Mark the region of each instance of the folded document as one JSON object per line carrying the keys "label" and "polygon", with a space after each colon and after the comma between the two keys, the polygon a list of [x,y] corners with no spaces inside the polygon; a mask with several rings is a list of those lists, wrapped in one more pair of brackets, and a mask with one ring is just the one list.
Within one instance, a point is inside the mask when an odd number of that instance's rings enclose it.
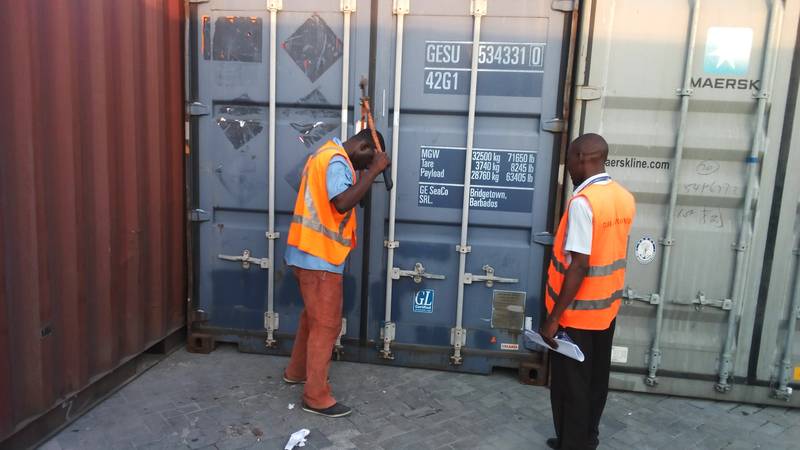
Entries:
{"label": "folded document", "polygon": [[581,362],[585,359],[584,355],[580,349],[569,337],[565,332],[560,331],[555,335],[554,339],[558,344],[558,348],[552,348],[546,343],[538,332],[527,329],[524,332],[524,346],[530,350],[538,350],[529,344],[533,343]]}

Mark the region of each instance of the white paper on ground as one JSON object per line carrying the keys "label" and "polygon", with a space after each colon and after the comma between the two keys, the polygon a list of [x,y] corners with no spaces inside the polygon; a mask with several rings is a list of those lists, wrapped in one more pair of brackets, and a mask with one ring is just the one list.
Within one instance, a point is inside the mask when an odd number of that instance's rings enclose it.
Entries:
{"label": "white paper on ground", "polygon": [[538,332],[531,330],[525,330],[525,337],[531,341],[539,345],[574,359],[580,362],[584,361],[585,357],[579,347],[570,340],[564,339],[559,336],[554,337],[558,344],[558,348],[554,349],[546,343]]}
{"label": "white paper on ground", "polygon": [[285,450],[292,450],[295,446],[304,447],[306,442],[306,437],[311,432],[307,429],[300,429],[292,434],[289,439],[284,449]]}

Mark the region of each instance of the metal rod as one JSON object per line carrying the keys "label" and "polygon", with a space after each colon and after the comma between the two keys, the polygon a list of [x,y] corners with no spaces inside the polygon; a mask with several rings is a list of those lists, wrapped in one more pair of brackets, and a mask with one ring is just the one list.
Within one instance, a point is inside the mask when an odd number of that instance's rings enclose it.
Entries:
{"label": "metal rod", "polygon": [[648,386],[655,386],[657,382],[657,371],[659,367],[661,357],[660,342],[662,332],[665,300],[665,292],[667,288],[669,279],[669,270],[673,240],[674,217],[677,201],[681,161],[682,163],[689,103],[689,98],[692,92],[691,87],[691,74],[692,74],[700,5],[700,0],[692,2],[687,50],[684,62],[684,72],[683,83],[678,93],[681,97],[679,123],[676,141],[672,175],[666,221],[667,220],[665,235],[661,243],[663,247],[662,257],[657,294],[660,299],[656,307],[656,322],[654,335],[649,354],[649,370],[645,381]]}
{"label": "metal rod", "polygon": [[267,290],[267,306],[268,322],[266,343],[267,347],[273,346],[275,342],[274,333],[274,266],[275,240],[276,236],[275,229],[275,144],[276,88],[276,59],[277,37],[276,31],[277,15],[277,8],[273,6],[270,9],[270,47],[269,70],[269,121],[268,167],[268,231],[266,235],[268,242],[268,253],[267,257],[270,263],[270,267],[268,271]]}
{"label": "metal rod", "polygon": [[459,254],[459,278],[457,294],[456,325],[453,334],[454,353],[452,359],[455,364],[461,364],[461,351],[463,335],[462,325],[466,266],[466,255],[469,251],[468,242],[469,215],[470,209],[470,194],[472,159],[474,136],[478,73],[478,59],[480,47],[481,20],[484,12],[479,13],[473,10],[474,21],[472,47],[472,53],[470,86],[468,108],[467,139],[465,157],[464,188],[462,202],[462,211],[460,244],[458,248]]}
{"label": "metal rod", "polygon": [[[794,290],[788,313],[787,330],[778,380],[779,385],[774,392],[776,397],[788,400],[791,395],[791,390],[788,385],[790,380],[794,338],[796,333],[796,327],[798,316],[800,313],[800,233],[798,233],[796,240],[795,255],[799,255],[796,258],[796,272],[794,282]],[[800,211],[800,200],[797,206]]]}
{"label": "metal rod", "polygon": [[[391,180],[396,184],[399,161],[400,104],[401,100],[402,62],[402,57],[404,30],[404,18],[405,12],[396,9],[396,27],[397,27],[395,60],[393,113],[392,128],[392,156],[394,160],[391,166]],[[390,193],[389,216],[387,248],[387,269],[385,303],[385,318],[382,357],[391,358],[391,351],[390,347],[394,337],[391,331],[393,326],[392,319],[392,293],[393,283],[392,272],[394,265],[394,251],[397,244],[395,240],[396,211],[397,189],[392,189]]]}
{"label": "metal rod", "polygon": [[350,48],[350,27],[351,11],[347,9],[343,11],[344,16],[343,33],[343,50],[342,89],[341,112],[341,131],[340,135],[343,143],[348,138],[348,115],[349,93],[348,89],[349,85]]}
{"label": "metal rod", "polygon": [[733,351],[737,343],[737,324],[742,312],[747,263],[750,255],[750,242],[752,238],[755,201],[759,190],[758,181],[759,156],[765,141],[764,123],[769,94],[771,76],[777,45],[773,45],[777,31],[781,24],[782,15],[780,8],[782,1],[773,0],[770,9],[770,15],[761,74],[761,88],[757,95],[757,106],[753,140],[746,162],[746,191],[743,207],[743,217],[735,249],[737,253],[735,262],[732,298],[733,308],[728,312],[727,330],[719,367],[719,378],[714,388],[719,392],[728,392],[731,388],[729,380],[733,364]]}

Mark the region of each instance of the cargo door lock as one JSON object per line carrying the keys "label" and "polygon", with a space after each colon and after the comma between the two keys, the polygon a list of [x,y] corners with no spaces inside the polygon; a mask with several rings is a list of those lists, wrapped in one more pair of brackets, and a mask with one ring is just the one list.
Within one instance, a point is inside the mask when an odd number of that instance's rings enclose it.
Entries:
{"label": "cargo door lock", "polygon": [[474,282],[485,282],[487,287],[492,287],[495,282],[500,283],[519,283],[519,278],[512,278],[495,276],[495,269],[489,265],[485,265],[481,268],[485,271],[486,275],[474,275],[470,273],[465,273],[463,281],[464,284],[471,284]]}
{"label": "cargo door lock", "polygon": [[228,261],[241,262],[242,268],[245,269],[249,269],[251,264],[255,264],[262,269],[271,269],[271,261],[267,258],[260,258],[252,257],[249,249],[244,249],[241,255],[235,255],[237,256],[219,254],[217,258]]}
{"label": "cargo door lock", "polygon": [[392,279],[397,280],[404,276],[411,277],[416,284],[422,283],[423,278],[426,279],[443,280],[447,277],[443,275],[428,273],[424,267],[419,261],[415,265],[413,270],[404,270],[397,267],[392,267]]}

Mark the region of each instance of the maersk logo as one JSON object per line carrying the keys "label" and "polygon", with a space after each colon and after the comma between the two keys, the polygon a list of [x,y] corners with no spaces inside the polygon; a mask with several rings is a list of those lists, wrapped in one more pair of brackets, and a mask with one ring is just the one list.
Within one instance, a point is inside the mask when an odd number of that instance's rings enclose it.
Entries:
{"label": "maersk logo", "polygon": [[704,71],[709,74],[733,76],[745,76],[748,72],[752,47],[753,33],[752,28],[729,27],[709,27],[707,35],[704,62]]}

